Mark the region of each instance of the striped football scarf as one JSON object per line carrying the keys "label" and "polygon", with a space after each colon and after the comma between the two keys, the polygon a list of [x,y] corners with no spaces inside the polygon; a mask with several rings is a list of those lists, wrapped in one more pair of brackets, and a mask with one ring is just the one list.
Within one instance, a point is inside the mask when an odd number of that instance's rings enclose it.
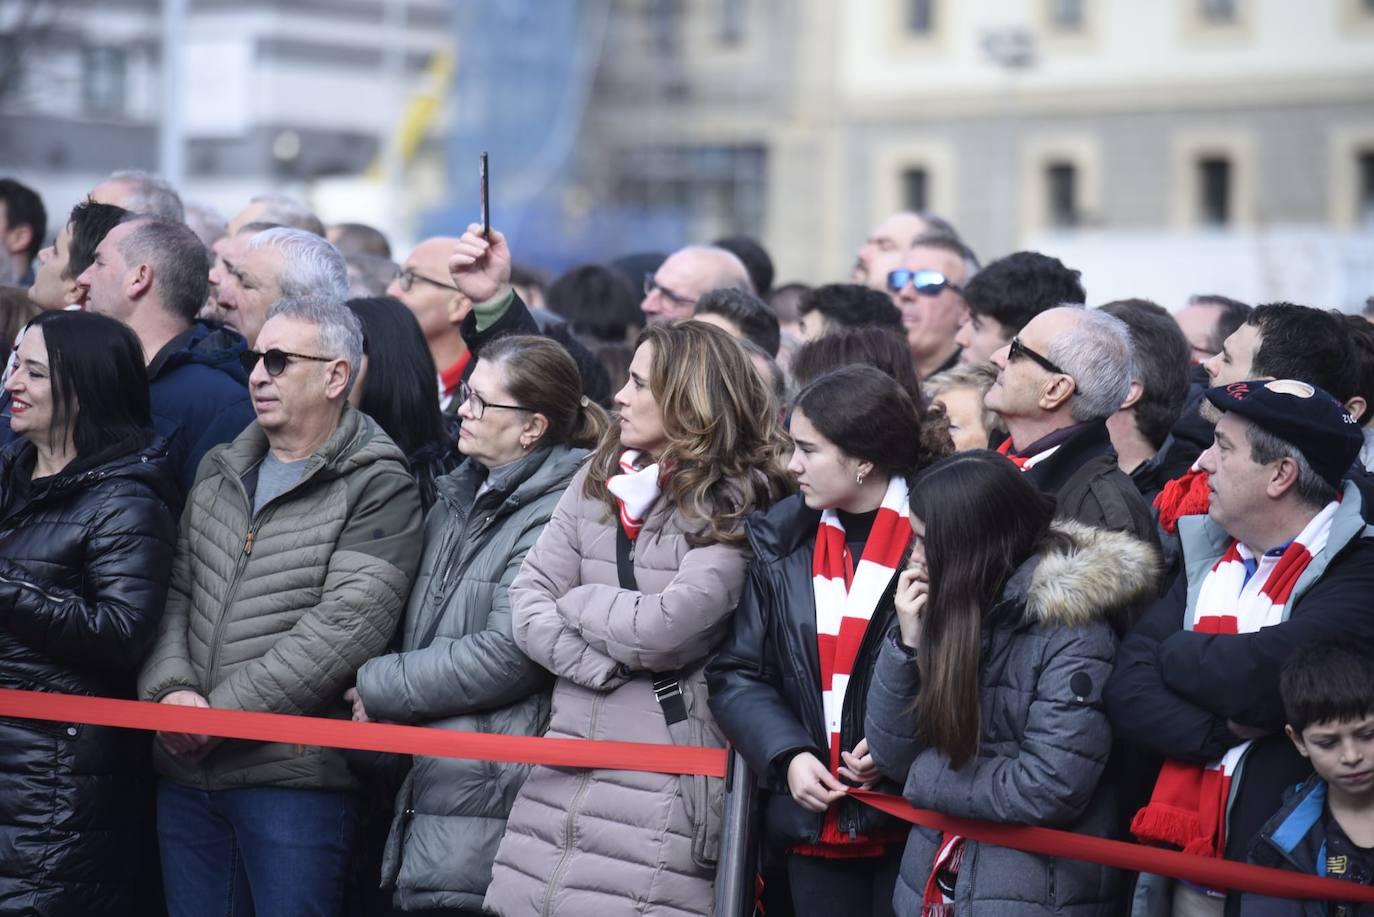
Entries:
{"label": "striped football scarf", "polygon": [[[844,530],[836,510],[822,512],[813,557],[813,582],[824,713],[829,737],[831,771],[836,774],[841,764],[841,719],[847,688],[867,625],[897,571],[911,541],[907,485],[901,476],[894,476],[889,482],[859,562],[856,566],[847,545]],[[849,843],[852,839],[838,830],[834,806],[827,813],[820,839],[821,844]]]}
{"label": "striped football scarf", "polygon": [[619,459],[620,474],[611,476],[607,481],[607,489],[617,501],[620,525],[632,541],[636,539],[652,507],[661,493],[659,465],[655,462],[640,469],[637,464],[643,456],[642,451],[630,449],[625,451]]}
{"label": "striped football scarf", "polygon": [[[1334,500],[1319,512],[1281,552],[1270,552],[1257,558],[1244,546],[1234,540],[1201,584],[1191,631],[1217,635],[1249,633],[1286,621],[1294,587],[1314,556],[1324,551],[1339,502]],[[1229,749],[1221,759],[1204,766],[1165,761],[1148,805],[1137,813],[1131,825],[1132,832],[1142,841],[1174,845],[1187,853],[1216,857],[1224,855],[1226,840],[1226,818],[1232,779],[1252,743],[1247,740]],[[1247,578],[1246,561],[1257,564],[1255,573]]]}

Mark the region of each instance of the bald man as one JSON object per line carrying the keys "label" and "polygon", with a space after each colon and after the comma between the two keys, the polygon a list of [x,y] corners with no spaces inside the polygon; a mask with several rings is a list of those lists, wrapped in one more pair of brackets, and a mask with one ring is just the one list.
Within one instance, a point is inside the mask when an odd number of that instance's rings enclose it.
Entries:
{"label": "bald man", "polygon": [[459,240],[455,237],[432,237],[421,242],[406,259],[399,274],[391,283],[386,292],[406,305],[415,316],[425,337],[440,377],[440,399],[442,407],[447,407],[462,380],[470,360],[469,350],[458,328],[472,309],[472,303],[455,285],[449,273],[448,262]]}
{"label": "bald man", "polygon": [[640,307],[649,323],[664,323],[692,317],[696,303],[705,294],[713,289],[732,288],[754,293],[747,269],[739,258],[725,249],[711,246],[688,246],[675,252],[665,260],[656,273],[645,276],[645,295]]}
{"label": "bald man", "polygon": [[909,211],[902,211],[890,215],[876,226],[858,250],[850,281],[892,295],[887,286],[888,273],[901,267],[908,250],[916,237],[934,231],[944,234],[956,235],[946,221]]}

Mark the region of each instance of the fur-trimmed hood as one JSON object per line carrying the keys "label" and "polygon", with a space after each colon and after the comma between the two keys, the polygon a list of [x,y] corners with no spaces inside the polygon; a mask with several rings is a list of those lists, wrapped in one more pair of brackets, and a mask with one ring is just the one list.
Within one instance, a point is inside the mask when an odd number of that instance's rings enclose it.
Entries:
{"label": "fur-trimmed hood", "polygon": [[1069,520],[1055,520],[1051,529],[1067,538],[1073,547],[1067,551],[1056,539],[1047,549],[1024,562],[1008,581],[1004,591],[1004,599],[1025,602],[1025,620],[1039,623],[1080,626],[1109,618],[1111,612],[1138,602],[1158,590],[1160,571],[1159,553],[1151,546],[1130,535],[1119,532],[1094,528]]}

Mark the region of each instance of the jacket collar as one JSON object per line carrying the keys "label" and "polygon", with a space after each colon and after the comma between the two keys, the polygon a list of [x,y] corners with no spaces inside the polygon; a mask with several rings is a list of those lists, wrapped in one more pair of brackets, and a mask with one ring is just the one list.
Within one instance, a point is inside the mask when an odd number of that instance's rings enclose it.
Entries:
{"label": "jacket collar", "polygon": [[[1192,620],[1203,580],[1230,545],[1232,538],[1207,515],[1183,516],[1177,522],[1188,588],[1185,620]],[[1374,535],[1374,528],[1369,527],[1362,515],[1363,503],[1361,490],[1351,481],[1344,482],[1341,502],[1333,519],[1326,546],[1307,565],[1294,587],[1289,600],[1288,609],[1323,575],[1334,558],[1352,542],[1362,537]]]}
{"label": "jacket collar", "polygon": [[570,479],[589,453],[584,449],[576,449],[561,445],[536,449],[528,455],[491,472],[473,459],[466,459],[457,469],[438,479],[436,489],[440,498],[455,512],[465,512],[470,509],[479,488],[484,480],[489,484],[488,492],[500,498],[501,503],[514,507],[538,497],[551,488]]}
{"label": "jacket collar", "polygon": [[[1116,460],[1115,452],[1104,420],[1081,423],[1072,429],[1059,443],[1059,448],[1053,455],[1029,468],[1025,472],[1041,491],[1048,493],[1057,493],[1086,462],[1109,454],[1114,467]],[[1054,442],[1047,442],[1043,448],[1049,448]]]}
{"label": "jacket collar", "polygon": [[[307,459],[298,485],[318,474],[343,475],[363,465],[389,458],[405,464],[405,458],[400,450],[370,417],[345,404],[338,426],[322,446]],[[258,466],[270,446],[265,432],[255,420],[234,441],[212,453],[220,466],[230,476],[241,478]]]}
{"label": "jacket collar", "polygon": [[747,537],[756,557],[764,562],[789,556],[804,547],[810,547],[815,538],[821,515],[820,511],[807,507],[801,494],[794,494],[779,501],[767,510],[757,511],[750,515],[746,524]]}

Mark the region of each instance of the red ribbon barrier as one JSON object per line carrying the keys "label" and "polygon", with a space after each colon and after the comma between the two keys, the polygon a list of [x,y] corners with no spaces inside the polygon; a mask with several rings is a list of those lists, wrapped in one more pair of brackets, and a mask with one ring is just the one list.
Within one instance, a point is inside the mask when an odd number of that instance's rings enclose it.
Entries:
{"label": "red ribbon barrier", "polygon": [[934,811],[915,808],[901,798],[860,789],[850,789],[850,795],[879,810],[916,825],[964,836],[978,841],[1038,854],[1087,861],[1134,872],[1147,872],[1181,879],[1211,888],[1241,891],[1272,897],[1374,902],[1374,886],[1259,866],[1046,828],[1000,824],[949,816]]}
{"label": "red ribbon barrier", "polygon": [[359,723],[325,718],[213,709],[104,698],[0,689],[0,716],[305,745],[578,768],[597,768],[724,777],[726,766],[726,750],[659,744],[509,736],[377,723]]}
{"label": "red ribbon barrier", "polygon": [[[547,765],[552,767],[593,768],[724,777],[727,766],[724,749],[657,744],[508,736],[310,717],[211,709],[93,697],[0,689],[0,716],[155,731],[178,732],[241,739],[397,753]],[[1027,852],[1086,861],[1130,871],[1148,872],[1183,879],[1197,884],[1275,897],[1374,902],[1374,887],[1045,828],[1007,825],[954,817],[915,808],[898,797],[852,788],[850,794],[864,803],[913,824]]]}

